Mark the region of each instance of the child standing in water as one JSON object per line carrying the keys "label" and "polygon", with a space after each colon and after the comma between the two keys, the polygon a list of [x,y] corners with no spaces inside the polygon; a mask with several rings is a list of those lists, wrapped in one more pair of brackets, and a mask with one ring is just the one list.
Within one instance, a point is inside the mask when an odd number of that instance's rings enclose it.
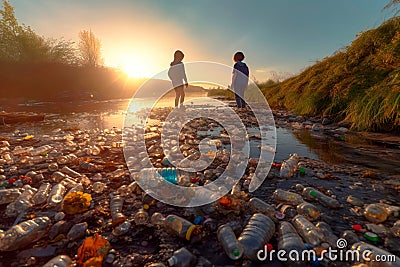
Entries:
{"label": "child standing in water", "polygon": [[231,86],[233,89],[235,94],[235,98],[237,105],[238,109],[246,108],[246,104],[244,100],[244,93],[248,86],[248,84],[249,70],[247,66],[243,61],[245,57],[243,53],[241,52],[237,52],[236,54],[235,52],[233,59],[235,63],[233,69],[234,67],[232,78],[232,82]]}
{"label": "child standing in water", "polygon": [[183,105],[185,95],[184,88],[184,87],[188,88],[188,83],[185,71],[184,65],[182,62],[184,55],[182,51],[178,50],[174,52],[174,58],[173,62],[170,63],[170,67],[168,73],[169,78],[170,78],[175,91],[176,96],[175,99],[175,107],[178,107],[179,102],[182,107]]}

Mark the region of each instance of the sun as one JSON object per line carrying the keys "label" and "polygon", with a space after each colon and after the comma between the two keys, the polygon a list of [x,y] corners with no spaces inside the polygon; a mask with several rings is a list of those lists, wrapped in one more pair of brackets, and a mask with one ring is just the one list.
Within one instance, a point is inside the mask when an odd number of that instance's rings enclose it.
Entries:
{"label": "sun", "polygon": [[152,76],[150,65],[145,62],[147,61],[144,61],[136,59],[125,59],[123,63],[121,68],[123,72],[127,74],[129,77],[142,78],[148,78]]}

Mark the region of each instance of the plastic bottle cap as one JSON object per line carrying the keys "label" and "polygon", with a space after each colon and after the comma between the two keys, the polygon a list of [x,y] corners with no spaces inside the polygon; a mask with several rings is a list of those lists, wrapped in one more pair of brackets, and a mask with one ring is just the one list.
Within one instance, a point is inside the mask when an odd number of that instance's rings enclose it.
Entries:
{"label": "plastic bottle cap", "polygon": [[273,245],[269,243],[265,246],[267,247],[267,251],[269,252],[273,250]]}
{"label": "plastic bottle cap", "polygon": [[240,255],[240,251],[238,249],[234,249],[233,252],[234,257],[235,256],[239,256]]}
{"label": "plastic bottle cap", "polygon": [[285,217],[286,216],[282,213],[279,212],[275,213],[275,217],[280,220],[284,219]]}
{"label": "plastic bottle cap", "polygon": [[361,232],[363,229],[361,225],[359,224],[354,224],[356,225],[352,225],[353,230],[358,231],[356,232]]}
{"label": "plastic bottle cap", "polygon": [[374,233],[370,232],[366,232],[364,235],[364,239],[365,238],[370,241],[374,242],[378,242],[379,240],[378,236]]}
{"label": "plastic bottle cap", "polygon": [[151,207],[147,204],[144,204],[143,207],[143,209],[147,210],[148,209]]}
{"label": "plastic bottle cap", "polygon": [[312,190],[313,191],[310,191],[309,195],[313,197],[317,197],[317,192]]}

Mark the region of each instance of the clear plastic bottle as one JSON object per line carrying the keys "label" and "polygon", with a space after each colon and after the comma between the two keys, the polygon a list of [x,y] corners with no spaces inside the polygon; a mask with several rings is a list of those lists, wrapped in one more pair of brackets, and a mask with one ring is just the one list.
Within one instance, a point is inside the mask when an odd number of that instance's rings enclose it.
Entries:
{"label": "clear plastic bottle", "polygon": [[61,156],[57,158],[57,163],[62,165],[65,164],[69,163],[77,159],[77,156],[74,154],[73,153],[63,156]]}
{"label": "clear plastic bottle", "polygon": [[262,213],[270,217],[274,217],[275,213],[276,213],[275,208],[271,205],[258,198],[254,197],[249,200],[248,204],[252,212],[257,213]]}
{"label": "clear plastic bottle", "polygon": [[323,238],[321,241],[328,243],[332,248],[336,248],[337,246],[337,242],[339,238],[335,235],[333,233],[331,228],[327,223],[323,222],[318,222],[316,225],[317,228],[323,237]]}
{"label": "clear plastic bottle", "polygon": [[280,176],[283,177],[289,178],[294,176],[297,169],[298,161],[298,156],[295,152],[295,154],[292,154],[287,160],[283,161],[283,162],[280,169]]}
{"label": "clear plastic bottle", "polygon": [[297,205],[305,201],[303,199],[299,194],[280,189],[276,189],[273,194],[273,197],[276,202],[292,205],[296,206]]}
{"label": "clear plastic bottle", "polygon": [[30,147],[26,147],[16,146],[12,152],[14,156],[25,154],[23,155],[29,154],[29,151],[33,149],[30,145]]}
{"label": "clear plastic bottle", "polygon": [[149,218],[149,214],[143,209],[139,209],[136,213],[134,217],[134,220],[136,225],[142,225],[147,223]]}
{"label": "clear plastic bottle", "polygon": [[10,188],[8,189],[0,189],[0,205],[7,204],[12,202],[16,200],[21,194],[20,190],[16,188]]}
{"label": "clear plastic bottle", "polygon": [[224,224],[219,227],[217,231],[217,237],[225,252],[228,257],[233,260],[236,260],[242,257],[244,251],[242,246],[238,241],[232,229],[228,224]]}
{"label": "clear plastic bottle", "polygon": [[311,221],[313,221],[319,218],[320,214],[320,210],[315,206],[312,204],[307,202],[303,202],[297,206],[297,210],[298,214],[302,215],[307,219]]}
{"label": "clear plastic bottle", "polygon": [[298,215],[293,218],[292,222],[295,228],[299,234],[303,239],[305,241],[309,244],[314,247],[319,245],[323,239],[323,237],[318,231],[315,225],[308,221],[305,217],[301,215]]}
{"label": "clear plastic bottle", "polygon": [[51,206],[54,206],[59,204],[62,202],[65,192],[66,194],[66,189],[61,183],[57,183],[59,184],[54,185],[51,190],[49,196],[48,200],[48,204]]}
{"label": "clear plastic bottle", "polygon": [[162,214],[155,212],[151,217],[151,223],[156,225],[160,225],[161,226],[167,230],[172,232],[182,239],[190,240],[194,231],[197,227],[194,224],[179,216],[171,214],[166,217],[165,218]]}
{"label": "clear plastic bottle", "polygon": [[[286,251],[287,254],[291,251],[297,251],[299,256],[300,254],[301,256],[302,251],[306,249],[306,248],[301,237],[300,237],[295,229],[291,223],[286,221],[284,221],[280,223],[279,230],[278,249]],[[303,262],[299,261],[301,262],[290,262],[291,265],[297,264],[301,265]]]}
{"label": "clear plastic bottle", "polygon": [[190,251],[183,247],[173,253],[172,257],[168,259],[167,264],[168,262],[168,266],[173,267],[171,266],[178,267],[192,267],[196,266],[197,260],[196,256],[193,255]]}
{"label": "clear plastic bottle", "polygon": [[319,202],[323,205],[332,208],[338,208],[340,207],[340,203],[335,199],[330,197],[315,189],[311,187],[305,187],[303,190],[302,195],[307,199],[312,200],[316,200]]}
{"label": "clear plastic bottle", "polygon": [[71,258],[69,256],[65,255],[60,255],[55,257],[42,266],[43,267],[73,267],[74,265]]}
{"label": "clear plastic bottle", "polygon": [[51,188],[51,184],[49,183],[43,183],[38,189],[38,190],[32,199],[33,204],[36,205],[42,204],[47,201]]}
{"label": "clear plastic bottle", "polygon": [[51,181],[59,183],[60,182],[68,176],[63,173],[58,171],[56,171],[52,173],[50,178],[51,180]]}
{"label": "clear plastic bottle", "polygon": [[[368,243],[360,242],[353,244],[352,249],[352,250],[356,250],[359,251],[361,260],[362,260],[364,255],[370,261],[366,261],[366,263],[371,267],[399,267],[400,265],[400,257],[390,253],[387,251],[377,247]],[[394,261],[385,261],[381,261],[384,259],[394,259]]]}
{"label": "clear plastic bottle", "polygon": [[124,222],[120,224],[113,229],[112,234],[116,236],[121,236],[125,234],[129,231],[131,227],[131,223],[128,221],[124,221]]}
{"label": "clear plastic bottle", "polygon": [[122,197],[118,195],[112,195],[111,193],[110,199],[111,197],[110,206],[111,214],[112,218],[112,222],[113,226],[116,226],[124,222],[126,219],[125,215],[122,212],[123,202],[124,202]]}
{"label": "clear plastic bottle", "polygon": [[13,226],[4,233],[4,237],[0,239],[0,251],[14,251],[29,245],[43,237],[47,233],[49,228],[51,224],[51,220],[47,217],[38,217],[31,220],[25,221]]}
{"label": "clear plastic bottle", "polygon": [[5,212],[7,216],[16,216],[21,213],[25,211],[30,207],[32,206],[32,198],[35,193],[36,193],[37,189],[33,188],[29,185],[25,185],[23,188],[24,190],[22,194],[13,202],[7,205],[6,212]]}
{"label": "clear plastic bottle", "polygon": [[37,156],[41,155],[46,154],[52,150],[53,148],[49,145],[45,145],[41,146],[37,148],[33,149],[29,151],[30,156]]}
{"label": "clear plastic bottle", "polygon": [[387,210],[381,205],[379,204],[371,204],[366,207],[364,212],[363,214],[365,218],[369,221],[373,223],[380,223],[386,221],[388,216]]}
{"label": "clear plastic bottle", "polygon": [[259,250],[263,248],[266,243],[271,239],[275,232],[275,225],[273,221],[269,217],[261,213],[257,213],[252,216],[241,234],[238,239],[239,243],[243,246],[244,250],[244,255],[251,260],[258,261],[257,254]]}
{"label": "clear plastic bottle", "polygon": [[73,170],[66,166],[64,166],[61,170],[61,172],[70,176],[73,178],[76,178],[81,177],[81,174]]}

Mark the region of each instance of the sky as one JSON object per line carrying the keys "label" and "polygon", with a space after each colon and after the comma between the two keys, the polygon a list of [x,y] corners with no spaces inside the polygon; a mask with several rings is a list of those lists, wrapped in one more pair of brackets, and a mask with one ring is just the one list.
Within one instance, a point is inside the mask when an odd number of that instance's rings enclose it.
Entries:
{"label": "sky", "polygon": [[359,33],[378,26],[393,14],[388,10],[382,10],[389,0],[263,0],[255,1],[233,0],[189,0],[185,1],[171,0],[84,0],[8,0],[15,9],[15,13],[19,22],[31,26],[35,32],[46,37],[61,38],[75,42],[79,42],[78,33],[82,30],[92,30],[102,45],[102,54],[105,65],[120,68],[133,75],[150,77],[167,68],[172,60],[173,53],[177,48],[185,52],[185,62],[200,61],[209,61],[232,65],[232,56],[237,51],[243,51],[246,57],[245,62],[249,65],[251,77],[261,81],[271,78],[272,71],[280,75],[298,73],[341,48],[350,45]]}

